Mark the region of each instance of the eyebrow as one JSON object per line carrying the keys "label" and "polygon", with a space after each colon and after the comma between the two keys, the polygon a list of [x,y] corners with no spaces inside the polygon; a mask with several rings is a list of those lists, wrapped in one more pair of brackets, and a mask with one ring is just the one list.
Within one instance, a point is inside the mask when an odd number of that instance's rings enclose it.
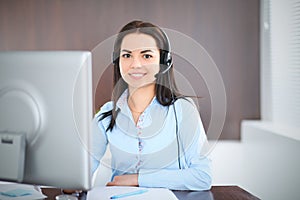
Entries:
{"label": "eyebrow", "polygon": [[[154,53],[154,51],[149,49],[145,50],[144,50],[140,52],[141,54],[145,53],[150,52]],[[120,50],[123,52],[132,53],[132,51],[124,49]]]}
{"label": "eyebrow", "polygon": [[150,52],[154,53],[154,51],[149,49],[150,50],[145,50],[141,51],[141,53],[145,53]]}
{"label": "eyebrow", "polygon": [[131,53],[133,52],[125,49],[124,49],[120,51],[124,52]]}

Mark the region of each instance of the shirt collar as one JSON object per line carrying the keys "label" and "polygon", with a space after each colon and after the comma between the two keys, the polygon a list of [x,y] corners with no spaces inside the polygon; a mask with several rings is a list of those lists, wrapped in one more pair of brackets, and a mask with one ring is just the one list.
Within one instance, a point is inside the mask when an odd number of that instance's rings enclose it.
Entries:
{"label": "shirt collar", "polygon": [[[128,100],[127,102],[129,93],[128,89],[126,89],[119,98],[116,104],[117,107],[121,109],[121,111],[127,111],[125,110],[129,111]],[[160,103],[158,101],[155,95],[154,97],[149,105],[146,109],[146,110],[153,105],[156,105]]]}
{"label": "shirt collar", "polygon": [[128,89],[126,89],[119,98],[116,104],[117,107],[124,111],[125,109],[123,108],[128,107],[127,101],[128,97]]}

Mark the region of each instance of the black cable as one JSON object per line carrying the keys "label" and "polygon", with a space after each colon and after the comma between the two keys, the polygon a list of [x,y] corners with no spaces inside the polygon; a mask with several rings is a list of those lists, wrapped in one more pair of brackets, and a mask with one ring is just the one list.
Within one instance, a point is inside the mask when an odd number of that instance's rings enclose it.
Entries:
{"label": "black cable", "polygon": [[175,98],[172,86],[170,80],[170,75],[168,71],[168,80],[170,84],[171,95],[173,108],[175,117],[176,127],[175,131],[176,131],[177,148],[178,161],[179,169],[183,169],[181,168],[180,153],[179,137],[178,130],[178,122],[177,115],[175,107]]}

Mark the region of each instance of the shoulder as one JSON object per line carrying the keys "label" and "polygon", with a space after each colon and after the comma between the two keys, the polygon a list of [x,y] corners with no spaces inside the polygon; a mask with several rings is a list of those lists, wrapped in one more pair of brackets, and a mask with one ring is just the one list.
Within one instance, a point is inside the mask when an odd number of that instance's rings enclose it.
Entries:
{"label": "shoulder", "polygon": [[194,110],[196,109],[197,110],[196,104],[194,103],[193,99],[192,99],[188,97],[183,97],[185,98],[180,98],[176,100],[174,104],[176,108],[176,109],[180,109],[182,112]]}
{"label": "shoulder", "polygon": [[113,109],[113,101],[108,101],[110,102],[105,103],[96,114],[95,113],[94,119],[98,125],[99,128],[104,132],[109,125],[111,120],[111,115],[110,115],[107,113]]}
{"label": "shoulder", "polygon": [[[103,106],[102,105],[99,111],[95,114],[95,118],[99,121],[100,121],[101,117],[103,114],[108,112],[112,110],[113,108],[113,101],[108,101],[110,102],[106,102]],[[108,118],[110,117],[105,117]]]}
{"label": "shoulder", "polygon": [[192,98],[186,97],[184,97],[186,98],[181,98],[176,100],[173,106],[176,111],[176,114],[179,120],[180,121],[184,121],[188,120],[193,119],[192,121],[196,120],[200,116],[199,113],[198,109]]}

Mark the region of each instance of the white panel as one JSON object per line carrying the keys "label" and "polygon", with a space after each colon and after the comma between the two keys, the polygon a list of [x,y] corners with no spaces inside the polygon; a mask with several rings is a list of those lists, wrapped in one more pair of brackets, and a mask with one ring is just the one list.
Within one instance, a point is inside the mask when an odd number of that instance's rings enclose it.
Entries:
{"label": "white panel", "polygon": [[271,87],[271,78],[270,51],[270,1],[268,0],[262,0],[260,3],[261,8],[260,11],[261,20],[260,25],[260,35],[261,39],[260,48],[261,49],[260,54],[260,70],[261,78],[260,76],[261,86],[260,90],[261,102],[261,116],[262,120],[270,121],[272,120]]}
{"label": "white panel", "polygon": [[297,130],[292,134],[300,134],[299,130],[300,126],[300,0],[288,0],[284,1],[280,0],[270,0],[270,24],[271,74],[271,101],[270,101],[272,113],[272,120],[275,125],[282,127],[286,127],[286,130]]}

